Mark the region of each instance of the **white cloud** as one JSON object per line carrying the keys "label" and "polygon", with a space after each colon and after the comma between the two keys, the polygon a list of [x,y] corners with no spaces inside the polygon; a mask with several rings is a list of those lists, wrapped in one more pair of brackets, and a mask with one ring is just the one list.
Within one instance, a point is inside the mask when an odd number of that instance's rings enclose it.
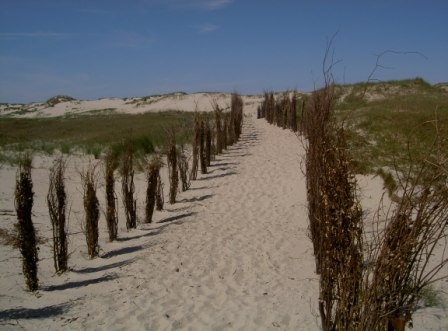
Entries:
{"label": "white cloud", "polygon": [[197,32],[202,33],[209,33],[213,32],[219,28],[217,25],[206,23],[208,24],[204,24],[196,26]]}

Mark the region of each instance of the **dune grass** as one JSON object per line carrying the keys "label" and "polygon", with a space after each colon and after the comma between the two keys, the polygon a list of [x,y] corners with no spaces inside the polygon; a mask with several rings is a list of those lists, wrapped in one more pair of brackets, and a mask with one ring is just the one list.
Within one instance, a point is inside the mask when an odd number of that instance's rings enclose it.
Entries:
{"label": "dune grass", "polygon": [[[428,153],[434,145],[437,136],[444,156],[448,150],[448,93],[418,78],[413,80],[396,81],[380,83],[362,83],[349,86],[338,86],[340,94],[346,93],[345,97],[340,99],[336,106],[336,114],[339,120],[344,122],[348,132],[348,141],[354,160],[356,171],[362,174],[377,174],[384,178],[388,188],[392,191],[396,184],[393,180],[393,174],[396,170],[405,171],[411,162],[431,157]],[[365,90],[369,97],[361,96]]]}
{"label": "dune grass", "polygon": [[29,151],[36,151],[50,154],[57,150],[68,154],[78,149],[98,157],[107,146],[111,146],[115,154],[119,154],[122,148],[122,141],[126,139],[130,141],[137,153],[147,154],[153,152],[156,147],[166,146],[166,136],[164,132],[165,128],[171,126],[178,128],[177,138],[180,145],[191,140],[193,113],[169,111],[167,112],[136,114],[138,115],[122,114],[99,114],[88,116],[27,119],[0,117],[0,148],[3,154],[0,160],[6,161],[15,159],[6,157],[8,151],[18,152]]}

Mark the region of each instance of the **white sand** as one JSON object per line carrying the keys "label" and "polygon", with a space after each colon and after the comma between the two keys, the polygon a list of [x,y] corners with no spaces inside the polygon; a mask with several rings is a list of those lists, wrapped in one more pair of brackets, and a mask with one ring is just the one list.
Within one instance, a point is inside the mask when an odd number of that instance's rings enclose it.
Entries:
{"label": "white sand", "polygon": [[[196,110],[201,111],[213,111],[212,105],[216,102],[222,109],[229,109],[231,101],[231,94],[217,93],[195,93],[193,94],[170,94],[145,98],[131,98],[127,99],[109,98],[87,101],[77,100],[58,103],[55,106],[51,107],[43,103],[34,103],[26,105],[0,105],[0,116],[12,116],[28,118],[43,117],[52,117],[68,115],[76,115],[85,113],[112,112],[135,114],[147,112],[172,111],[185,111],[192,112]],[[245,108],[249,108],[255,104],[259,104],[261,100],[261,96],[242,96]]]}
{"label": "white sand", "polygon": [[[28,329],[123,330],[319,330],[318,303],[318,279],[314,272],[314,259],[308,232],[305,180],[299,166],[303,152],[297,137],[291,132],[277,128],[253,117],[254,107],[247,109],[242,140],[214,161],[207,174],[194,181],[190,190],[179,194],[177,204],[166,204],[164,212],[155,212],[155,224],[139,224],[138,229],[127,232],[120,201],[119,242],[108,243],[104,214],[100,221],[101,257],[90,261],[87,257],[84,237],[81,231],[82,216],[81,189],[78,171],[89,162],[84,157],[70,157],[67,180],[71,206],[70,223],[70,271],[60,276],[54,274],[50,240],[41,246],[39,272],[41,290],[35,295],[25,292],[18,250],[0,244],[2,267],[0,273],[0,328],[8,330]],[[35,159],[33,174],[35,196],[34,221],[42,237],[49,238],[52,233],[45,201],[48,185],[48,170],[52,160],[43,156]],[[15,168],[5,167],[0,170],[0,227],[11,229],[15,219],[13,199]],[[448,313],[440,308],[425,308],[416,313],[415,330],[448,330]],[[373,209],[382,191],[379,179],[361,178],[364,203]],[[136,179],[139,220],[144,216],[144,174],[139,174]],[[97,193],[103,206],[104,192],[101,186]],[[448,282],[436,285],[446,291]],[[120,197],[120,187],[118,182],[115,188]],[[166,168],[163,174],[166,183]]]}

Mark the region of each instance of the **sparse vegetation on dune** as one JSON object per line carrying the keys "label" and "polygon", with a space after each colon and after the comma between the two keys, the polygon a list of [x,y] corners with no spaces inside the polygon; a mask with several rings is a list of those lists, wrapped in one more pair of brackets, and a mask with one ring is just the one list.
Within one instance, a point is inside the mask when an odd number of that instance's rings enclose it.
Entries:
{"label": "sparse vegetation on dune", "polygon": [[49,99],[44,103],[50,107],[52,107],[59,103],[71,101],[72,101],[76,100],[72,97],[64,95],[58,95]]}
{"label": "sparse vegetation on dune", "polygon": [[133,145],[137,155],[152,153],[156,147],[161,148],[167,144],[166,137],[163,128],[168,124],[178,127],[177,140],[180,145],[191,141],[193,114],[186,112],[168,112],[148,113],[134,115],[126,114],[117,114],[82,116],[67,118],[63,117],[47,118],[14,118],[0,117],[0,153],[4,162],[15,162],[8,155],[9,151],[16,152],[35,151],[51,154],[56,150],[66,153],[71,153],[77,149],[99,157],[111,144],[116,156],[120,155],[123,139],[128,139]]}
{"label": "sparse vegetation on dune", "polygon": [[[428,147],[439,137],[439,143],[444,156],[448,150],[448,93],[435,87],[420,79],[410,80],[360,84],[345,86],[335,86],[339,99],[335,106],[335,111],[338,121],[343,122],[347,130],[349,147],[352,153],[356,172],[364,174],[378,174],[389,181],[391,192],[396,184],[391,179],[396,177],[395,170],[405,172],[409,167],[411,161],[423,160],[428,157],[427,152]],[[363,97],[364,90],[366,95]]]}

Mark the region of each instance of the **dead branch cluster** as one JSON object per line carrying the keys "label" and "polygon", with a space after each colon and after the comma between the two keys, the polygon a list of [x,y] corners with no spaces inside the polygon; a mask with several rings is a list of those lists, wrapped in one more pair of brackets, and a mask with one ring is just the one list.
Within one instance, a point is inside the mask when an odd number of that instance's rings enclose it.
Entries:
{"label": "dead branch cluster", "polygon": [[350,162],[343,129],[335,127],[330,111],[334,100],[333,88],[330,84],[320,91],[314,93],[309,110],[306,135],[308,140],[306,151],[306,167],[310,230],[316,262],[316,271],[320,276],[319,308],[323,330],[353,330],[355,325],[352,316],[359,316],[359,295],[362,282],[363,249],[362,244],[362,212],[356,196],[356,183],[353,175],[350,170]]}
{"label": "dead branch cluster", "polygon": [[47,201],[50,219],[52,224],[53,236],[53,252],[54,266],[57,273],[66,271],[68,267],[67,263],[68,261],[68,245],[66,229],[66,216],[67,198],[65,190],[64,177],[66,165],[64,159],[60,158],[55,161],[54,166],[50,169],[49,184],[49,190],[47,196]]}
{"label": "dead branch cluster", "polygon": [[146,201],[145,212],[146,210],[145,223],[151,223],[155,205],[156,205],[157,195],[157,191],[159,183],[160,177],[160,169],[162,165],[162,161],[161,161],[160,157],[156,156],[150,162],[148,166],[147,173],[147,182]]}
{"label": "dead branch cluster", "polygon": [[16,225],[17,235],[17,241],[22,257],[22,268],[28,290],[31,291],[36,291],[38,288],[37,263],[38,265],[38,250],[35,230],[32,221],[32,209],[34,196],[32,179],[31,174],[31,164],[32,160],[29,156],[25,156],[20,162],[16,178],[15,201],[15,206],[18,221]]}
{"label": "dead branch cluster", "polygon": [[[170,143],[167,151],[167,155],[170,183],[170,203],[175,203],[178,189],[179,176],[182,184],[182,190],[185,191],[189,189],[191,180],[196,180],[199,171],[203,174],[207,174],[208,168],[217,155],[223,153],[224,150],[238,141],[242,132],[243,116],[243,100],[238,94],[234,93],[231,98],[231,106],[230,112],[224,112],[215,101],[213,104],[214,116],[214,125],[212,125],[212,120],[208,114],[196,111],[193,123],[193,130],[191,170],[189,170],[188,157],[183,146],[179,149],[176,145],[176,134],[173,128],[168,129],[167,133]],[[175,170],[177,165],[178,172]]]}
{"label": "dead branch cluster", "polygon": [[135,186],[134,183],[134,163],[133,165],[134,153],[133,148],[130,142],[126,141],[123,145],[123,152],[121,162],[122,186],[122,192],[123,204],[125,208],[126,222],[126,226],[128,230],[131,229],[136,228],[137,221],[136,208],[136,199],[134,199]]}
{"label": "dead branch cluster", "polygon": [[107,207],[106,212],[106,221],[108,229],[109,239],[111,242],[117,239],[118,229],[118,220],[117,197],[115,191],[115,171],[118,167],[118,163],[116,159],[113,154],[110,148],[105,155],[104,164],[105,169],[104,173],[105,185],[106,203]]}
{"label": "dead branch cluster", "polygon": [[[319,308],[323,330],[386,330],[404,330],[405,322],[410,322],[424,288],[433,282],[448,275],[440,273],[448,262],[446,256],[432,264],[428,263],[438,246],[446,243],[448,219],[448,199],[447,176],[441,164],[434,161],[417,164],[404,175],[400,182],[401,195],[391,208],[386,218],[384,228],[368,237],[363,230],[363,215],[357,195],[357,186],[343,128],[337,125],[333,115],[334,91],[332,84],[328,84],[322,89],[314,92],[304,114],[307,190],[310,233],[316,261],[316,272],[320,275],[319,286]],[[269,95],[266,102],[272,102]],[[376,219],[379,225],[383,220]],[[268,115],[275,119],[277,115]],[[433,150],[427,155],[434,155]],[[428,181],[428,173],[432,175]]]}
{"label": "dead branch cluster", "polygon": [[284,129],[288,128],[294,132],[297,132],[298,128],[297,119],[297,104],[298,100],[297,93],[290,93],[286,92],[284,93],[276,99],[273,92],[266,92],[264,95],[264,99],[262,103],[257,110],[257,118],[265,118],[269,123],[283,128]]}
{"label": "dead branch cluster", "polygon": [[98,237],[99,237],[98,224],[100,214],[99,211],[99,202],[96,194],[97,180],[95,173],[95,165],[90,165],[86,171],[81,174],[83,189],[83,197],[85,216],[84,229],[86,237],[87,248],[89,257],[93,258],[97,257],[99,252]]}

